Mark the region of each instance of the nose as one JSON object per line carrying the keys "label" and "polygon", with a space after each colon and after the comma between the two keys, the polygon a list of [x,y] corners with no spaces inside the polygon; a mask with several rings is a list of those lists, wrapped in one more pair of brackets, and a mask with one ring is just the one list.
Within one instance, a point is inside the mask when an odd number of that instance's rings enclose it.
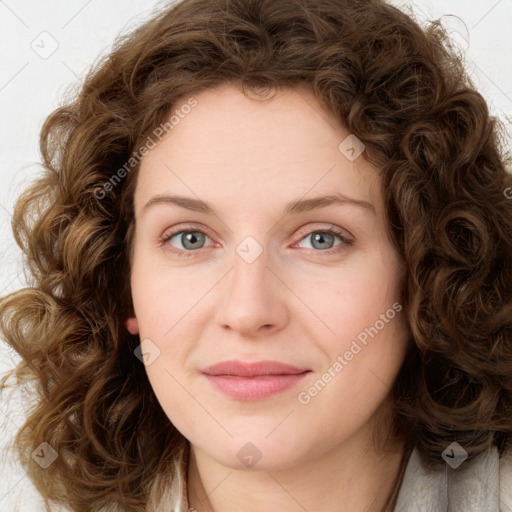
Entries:
{"label": "nose", "polygon": [[232,269],[224,281],[216,313],[216,321],[222,328],[234,331],[244,336],[251,337],[262,335],[268,335],[283,328],[288,320],[288,310],[286,306],[285,297],[287,288],[280,279],[276,276],[277,272],[270,268],[268,254],[264,251],[254,261],[250,262],[239,255],[235,253],[232,259]]}

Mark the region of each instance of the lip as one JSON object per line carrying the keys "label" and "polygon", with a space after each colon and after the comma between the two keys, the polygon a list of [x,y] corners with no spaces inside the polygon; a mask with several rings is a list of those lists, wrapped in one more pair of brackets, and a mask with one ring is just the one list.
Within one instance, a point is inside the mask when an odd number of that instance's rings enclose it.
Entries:
{"label": "lip", "polygon": [[215,388],[231,398],[245,401],[265,399],[282,392],[294,386],[308,374],[311,370],[290,365],[276,361],[262,361],[251,363],[246,363],[236,360],[222,362],[206,368],[201,372]]}
{"label": "lip", "polygon": [[203,369],[201,373],[214,376],[220,376],[253,377],[275,375],[290,375],[299,374],[310,370],[307,368],[302,368],[275,361],[244,362],[237,360],[228,360],[216,364]]}

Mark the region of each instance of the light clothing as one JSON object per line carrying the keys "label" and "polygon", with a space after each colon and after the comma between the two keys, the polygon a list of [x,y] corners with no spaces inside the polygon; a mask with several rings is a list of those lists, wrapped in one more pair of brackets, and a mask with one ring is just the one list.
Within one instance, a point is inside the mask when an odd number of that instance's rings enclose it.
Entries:
{"label": "light clothing", "polygon": [[437,471],[427,471],[422,464],[416,447],[412,452],[406,467],[394,512],[512,512],[512,453],[509,449],[500,460],[496,446],[481,454],[470,463],[464,462],[456,469],[451,468],[448,464],[443,464]]}

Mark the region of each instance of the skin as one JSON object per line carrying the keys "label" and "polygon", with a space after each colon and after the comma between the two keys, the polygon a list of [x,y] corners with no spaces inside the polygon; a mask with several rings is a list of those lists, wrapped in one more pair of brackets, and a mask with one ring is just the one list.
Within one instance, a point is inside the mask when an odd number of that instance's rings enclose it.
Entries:
{"label": "skin", "polygon": [[[399,439],[384,452],[376,451],[371,439],[375,427],[384,431],[390,423],[384,407],[405,355],[409,337],[403,310],[395,316],[346,364],[308,404],[299,403],[298,394],[307,390],[351,347],[351,342],[399,300],[405,269],[387,234],[379,171],[361,156],[351,162],[337,147],[349,134],[307,89],[284,89],[266,101],[245,97],[239,88],[230,84],[196,94],[197,105],[143,158],[135,192],[135,227],[131,281],[135,316],[127,321],[127,328],[161,352],[145,369],[155,394],[170,420],[191,443],[191,456],[187,481],[190,507],[202,511],[292,512],[341,510],[355,512],[382,510],[394,486],[404,445]],[[297,386],[267,399],[252,401],[233,400],[215,390],[199,370],[230,358],[245,361],[276,360],[312,370]],[[283,207],[294,199],[308,199],[337,192],[370,203],[375,211],[350,203],[336,204],[283,217]],[[172,203],[159,203],[143,208],[155,195],[176,194],[206,201],[215,209],[216,215],[189,210]],[[238,245],[250,235],[264,251],[250,264],[235,251]],[[171,231],[205,229],[207,236],[190,247],[179,235],[162,242]],[[250,468],[236,454],[250,441],[262,457]],[[313,235],[331,227],[338,228],[351,245],[334,236],[319,246]],[[191,257],[180,257],[174,251],[188,252]]]}

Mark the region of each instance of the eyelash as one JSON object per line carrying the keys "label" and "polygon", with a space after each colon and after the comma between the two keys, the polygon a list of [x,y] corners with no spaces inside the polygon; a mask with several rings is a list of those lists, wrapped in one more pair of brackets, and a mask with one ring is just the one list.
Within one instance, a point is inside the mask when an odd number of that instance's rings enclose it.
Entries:
{"label": "eyelash", "polygon": [[[344,236],[341,231],[333,228],[329,228],[325,229],[314,229],[304,234],[297,243],[314,233],[326,233],[336,236],[341,240],[340,244],[330,249],[325,250],[309,249],[305,249],[311,252],[318,254],[330,255],[338,252],[344,246],[347,248],[353,245],[354,241]],[[210,238],[207,232],[202,229],[192,225],[187,225],[187,226],[176,229],[163,235],[160,241],[161,246],[166,245],[176,234],[191,232],[199,232]],[[192,250],[185,250],[177,249],[169,245],[165,248],[179,257],[192,257],[202,249]]]}

